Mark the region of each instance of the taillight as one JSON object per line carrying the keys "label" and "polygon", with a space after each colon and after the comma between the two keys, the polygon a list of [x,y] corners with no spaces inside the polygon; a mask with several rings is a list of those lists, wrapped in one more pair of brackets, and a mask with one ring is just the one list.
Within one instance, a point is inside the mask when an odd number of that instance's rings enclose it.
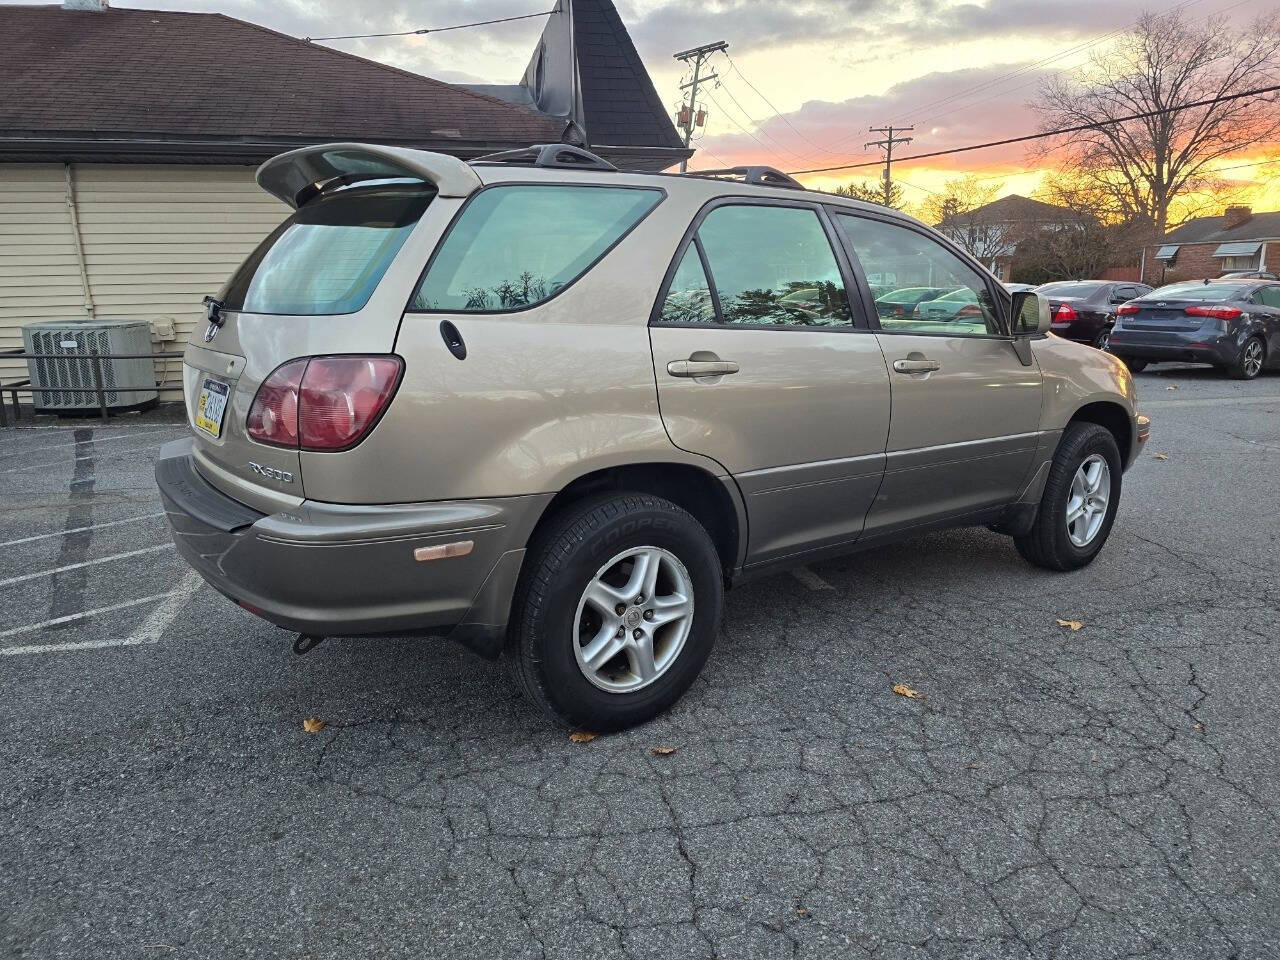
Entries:
{"label": "taillight", "polygon": [[1189,306],[1183,310],[1188,316],[1207,317],[1224,320],[1230,320],[1240,317],[1244,311],[1235,307],[1223,307]]}
{"label": "taillight", "polygon": [[1137,305],[1133,304],[1122,304],[1117,309],[1117,314],[1121,316],[1127,316],[1139,314],[1141,308]]}
{"label": "taillight", "polygon": [[397,356],[334,356],[295,360],[280,366],[260,387],[249,412],[246,428],[251,439],[264,443],[313,451],[339,451],[355,446],[367,435],[385,410],[399,383],[404,362]]}
{"label": "taillight", "polygon": [[1056,309],[1053,319],[1053,323],[1067,323],[1077,319],[1077,314],[1069,304],[1063,303]]}
{"label": "taillight", "polygon": [[982,315],[981,307],[971,304],[963,306],[957,313],[956,316],[961,317],[973,317]]}
{"label": "taillight", "polygon": [[247,433],[251,439],[269,445],[294,448],[298,447],[298,396],[302,379],[308,364],[307,359],[299,359],[284,364],[271,373],[258,389],[247,418]]}

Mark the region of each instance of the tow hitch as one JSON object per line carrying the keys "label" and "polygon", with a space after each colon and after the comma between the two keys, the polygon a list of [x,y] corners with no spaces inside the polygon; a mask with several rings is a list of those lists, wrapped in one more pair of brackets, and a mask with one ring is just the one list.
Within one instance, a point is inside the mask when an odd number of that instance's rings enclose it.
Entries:
{"label": "tow hitch", "polygon": [[324,641],[325,637],[303,634],[299,634],[293,643],[292,648],[294,653],[299,656],[304,655],[317,647]]}

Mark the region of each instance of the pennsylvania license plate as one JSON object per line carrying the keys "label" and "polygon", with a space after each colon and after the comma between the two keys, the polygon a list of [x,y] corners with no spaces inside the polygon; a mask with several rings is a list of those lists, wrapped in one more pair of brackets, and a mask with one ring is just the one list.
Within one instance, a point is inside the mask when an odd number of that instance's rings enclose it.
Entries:
{"label": "pennsylvania license plate", "polygon": [[205,378],[202,382],[195,415],[195,425],[215,438],[219,437],[229,395],[229,384],[214,378]]}

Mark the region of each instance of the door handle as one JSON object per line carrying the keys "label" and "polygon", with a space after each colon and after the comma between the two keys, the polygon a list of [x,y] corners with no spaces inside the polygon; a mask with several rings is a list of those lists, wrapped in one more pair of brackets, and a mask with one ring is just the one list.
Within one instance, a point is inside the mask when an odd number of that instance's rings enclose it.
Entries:
{"label": "door handle", "polygon": [[713,361],[701,360],[678,360],[669,362],[667,367],[668,374],[674,377],[686,378],[715,377],[734,374],[740,371],[737,362],[717,360]]}
{"label": "door handle", "polygon": [[942,369],[939,361],[920,359],[898,359],[893,362],[893,368],[895,372],[913,374],[934,372]]}

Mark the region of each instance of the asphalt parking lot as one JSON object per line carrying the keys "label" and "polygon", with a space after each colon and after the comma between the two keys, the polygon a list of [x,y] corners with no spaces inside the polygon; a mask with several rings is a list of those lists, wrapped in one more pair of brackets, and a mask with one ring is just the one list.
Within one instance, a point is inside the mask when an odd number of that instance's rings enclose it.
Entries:
{"label": "asphalt parking lot", "polygon": [[[185,432],[170,416],[70,423],[42,419],[0,432],[0,954],[10,957],[599,957],[1276,958],[1280,943],[1280,375],[1243,385],[1202,370],[1159,368],[1136,378],[1154,438],[1125,484],[1119,522],[1099,561],[1076,575],[1052,575],[1023,564],[1007,539],[984,531],[949,532],[765,580],[730,594],[724,632],[703,677],[670,715],[640,729],[579,744],[526,707],[503,669],[434,640],[334,640],[298,659],[287,635],[227,603],[185,570],[170,547],[150,471],[158,445]],[[308,717],[326,721],[320,733],[303,732]]]}

